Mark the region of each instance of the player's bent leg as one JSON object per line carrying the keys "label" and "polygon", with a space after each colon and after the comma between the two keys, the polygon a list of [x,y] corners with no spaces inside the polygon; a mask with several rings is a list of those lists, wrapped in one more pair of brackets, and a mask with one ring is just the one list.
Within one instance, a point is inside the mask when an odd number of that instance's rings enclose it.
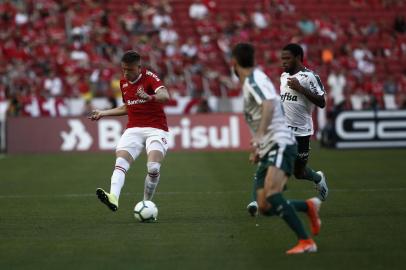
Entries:
{"label": "player's bent leg", "polygon": [[317,197],[313,197],[305,201],[299,200],[290,200],[288,201],[290,205],[292,205],[297,212],[302,212],[306,213],[309,218],[311,227],[312,234],[317,236],[319,232],[321,227],[321,221],[319,217],[319,212],[321,204],[321,200]]}
{"label": "player's bent leg", "polygon": [[315,183],[316,184],[320,182],[322,180],[320,175],[314,171],[314,170],[307,166],[307,161],[302,160],[298,158],[295,163],[294,175],[296,179],[301,180],[307,180]]}
{"label": "player's bent leg", "polygon": [[152,141],[147,147],[148,162],[147,163],[147,174],[145,179],[144,190],[144,200],[152,200],[157,186],[159,182],[160,178],[160,172],[161,162],[164,158],[166,150],[163,146],[159,141]]}
{"label": "player's bent leg", "polygon": [[132,156],[127,151],[121,150],[116,152],[116,157],[115,167],[113,173],[111,177],[111,182],[110,193],[108,193],[101,188],[96,189],[96,194],[101,202],[108,206],[109,209],[113,211],[117,211],[118,207],[118,202],[121,190],[124,184],[126,172],[127,172],[129,168],[132,161]]}
{"label": "player's bent leg", "polygon": [[267,202],[264,188],[259,188],[257,191],[257,196],[258,212],[262,214],[263,215],[269,216],[272,215],[271,209],[271,205]]}
{"label": "player's bent leg", "polygon": [[160,178],[160,168],[161,164],[157,162],[147,162],[147,175],[145,179],[144,190],[144,200],[152,200],[154,194]]}
{"label": "player's bent leg", "polygon": [[307,201],[299,200],[288,200],[288,203],[294,208],[296,212],[302,212],[307,213],[308,211],[308,206],[306,202]]}
{"label": "player's bent leg", "polygon": [[318,171],[317,174],[320,175],[321,180],[317,183],[316,184],[316,189],[319,193],[318,197],[319,197],[320,200],[324,201],[326,200],[328,195],[328,191],[327,180],[323,172],[322,171]]}
{"label": "player's bent leg", "polygon": [[315,197],[314,197],[307,200],[306,199],[306,203],[308,207],[307,214],[309,218],[311,226],[311,230],[313,235],[318,235],[320,231],[321,225],[321,220],[319,216],[320,206],[321,208],[321,202],[319,198]]}
{"label": "player's bent leg", "polygon": [[310,179],[305,179],[305,173],[306,161],[301,160],[298,156],[296,160],[295,159],[294,171],[294,175],[296,179],[301,180],[308,180]]}
{"label": "player's bent leg", "polygon": [[298,252],[299,248],[295,248],[298,246],[302,248],[303,252],[315,252],[317,248],[313,240],[309,236],[305,230],[303,225],[296,213],[294,209],[283,196],[282,193],[283,187],[287,180],[287,176],[285,172],[277,167],[271,166],[268,171],[265,181],[265,193],[267,197],[267,201],[271,207],[271,212],[275,213],[276,215],[281,216],[288,225],[295,233],[299,240],[299,244],[295,247],[293,251],[289,249],[288,254],[294,254]]}
{"label": "player's bent leg", "polygon": [[122,150],[116,152],[116,156],[117,156],[114,170],[111,178],[111,182],[110,193],[114,194],[117,198],[118,200],[125,181],[125,177],[127,172],[128,171],[133,160],[132,157],[129,152]]}

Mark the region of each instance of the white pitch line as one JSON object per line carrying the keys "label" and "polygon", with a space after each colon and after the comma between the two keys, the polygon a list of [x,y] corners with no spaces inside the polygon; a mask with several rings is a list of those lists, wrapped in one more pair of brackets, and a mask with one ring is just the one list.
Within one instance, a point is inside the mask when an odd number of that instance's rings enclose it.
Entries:
{"label": "white pitch line", "polygon": [[[0,195],[0,199],[12,199],[35,198],[64,198],[87,197],[93,197],[97,195],[94,193],[70,193],[68,194],[44,195]],[[249,189],[245,191],[205,191],[207,192],[199,191],[192,191],[188,192],[182,191],[157,192],[157,195],[165,196],[190,194],[203,195],[217,195],[226,194],[245,193],[249,193]],[[342,193],[349,192],[347,193],[356,192],[372,192],[370,193],[379,192],[405,192],[406,188],[386,188],[382,189],[374,188],[368,189],[329,189],[330,194],[333,193]],[[310,193],[314,191],[310,190],[292,190],[292,192],[299,193]],[[122,193],[122,195],[127,196],[133,196],[137,195],[142,194],[140,191],[136,193]],[[286,191],[289,192],[290,190]]]}

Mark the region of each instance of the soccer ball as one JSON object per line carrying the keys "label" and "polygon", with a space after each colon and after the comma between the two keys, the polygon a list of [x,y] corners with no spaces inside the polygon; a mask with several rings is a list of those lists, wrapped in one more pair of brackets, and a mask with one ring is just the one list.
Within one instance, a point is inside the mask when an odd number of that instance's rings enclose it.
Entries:
{"label": "soccer ball", "polygon": [[148,222],[155,221],[157,218],[158,214],[158,210],[155,204],[151,201],[146,200],[148,201],[141,201],[136,204],[134,210],[134,214],[135,218],[141,222]]}

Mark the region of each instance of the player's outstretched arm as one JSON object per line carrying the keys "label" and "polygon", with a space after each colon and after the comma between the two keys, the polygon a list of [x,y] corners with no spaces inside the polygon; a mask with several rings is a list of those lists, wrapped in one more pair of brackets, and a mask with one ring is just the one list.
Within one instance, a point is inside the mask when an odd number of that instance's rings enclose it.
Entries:
{"label": "player's outstretched arm", "polygon": [[127,109],[126,105],[122,105],[122,106],[107,110],[93,110],[91,114],[87,118],[93,121],[96,121],[100,119],[105,116],[119,116],[126,115],[127,113]]}
{"label": "player's outstretched arm", "polygon": [[137,95],[138,97],[147,101],[156,101],[162,103],[167,103],[165,102],[169,101],[169,94],[166,88],[164,87],[160,87],[154,95],[149,95],[145,92],[143,88],[139,88],[137,91]]}

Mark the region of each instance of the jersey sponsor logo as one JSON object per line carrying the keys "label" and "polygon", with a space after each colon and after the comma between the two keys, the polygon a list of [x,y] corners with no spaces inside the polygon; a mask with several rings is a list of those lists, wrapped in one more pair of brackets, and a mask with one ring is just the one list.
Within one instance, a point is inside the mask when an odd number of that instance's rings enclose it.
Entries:
{"label": "jersey sponsor logo", "polygon": [[138,99],[134,100],[127,100],[127,104],[128,106],[133,105],[146,103],[148,101],[141,99]]}
{"label": "jersey sponsor logo", "polygon": [[308,75],[301,73],[299,75],[306,78],[308,77]]}
{"label": "jersey sponsor logo", "polygon": [[282,102],[287,101],[295,101],[295,103],[298,99],[299,98],[295,95],[293,95],[291,94],[287,92],[281,95],[281,100]]}
{"label": "jersey sponsor logo", "polygon": [[152,72],[147,70],[146,73],[146,75],[153,77],[155,80],[159,82],[160,80],[156,74],[152,73]]}
{"label": "jersey sponsor logo", "polygon": [[128,87],[128,83],[124,83],[123,86],[123,88]]}

